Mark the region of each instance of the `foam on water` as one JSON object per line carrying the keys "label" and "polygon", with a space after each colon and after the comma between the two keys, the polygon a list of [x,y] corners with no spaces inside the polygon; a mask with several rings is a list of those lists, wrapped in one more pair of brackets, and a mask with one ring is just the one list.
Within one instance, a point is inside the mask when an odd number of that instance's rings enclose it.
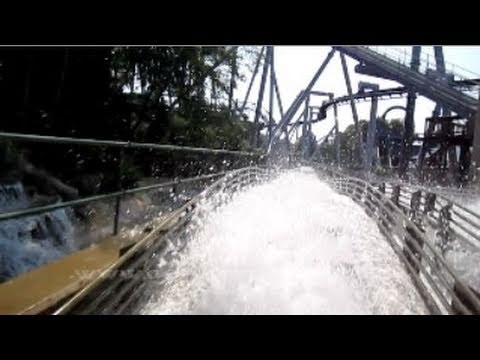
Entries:
{"label": "foam on water", "polygon": [[240,193],[231,202],[208,214],[200,227],[191,230],[191,238],[186,248],[177,259],[173,270],[169,272],[153,298],[139,312],[146,314],[420,314],[426,311],[408,276],[396,256],[371,219],[350,199],[335,192],[307,168],[288,172],[267,184],[260,185]]}

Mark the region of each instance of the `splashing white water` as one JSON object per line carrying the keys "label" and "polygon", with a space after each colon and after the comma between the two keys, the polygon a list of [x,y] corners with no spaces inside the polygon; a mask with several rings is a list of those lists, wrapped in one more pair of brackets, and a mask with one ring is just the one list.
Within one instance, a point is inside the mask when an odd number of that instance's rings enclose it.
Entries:
{"label": "splashing white water", "polygon": [[418,314],[426,312],[425,308],[398,259],[371,219],[349,198],[337,194],[307,169],[288,172],[269,183],[252,188],[237,195],[232,202],[208,214],[199,228],[194,230],[187,248],[175,262],[175,269],[167,274],[164,283],[158,285],[156,296],[147,303],[140,312],[146,314]]}

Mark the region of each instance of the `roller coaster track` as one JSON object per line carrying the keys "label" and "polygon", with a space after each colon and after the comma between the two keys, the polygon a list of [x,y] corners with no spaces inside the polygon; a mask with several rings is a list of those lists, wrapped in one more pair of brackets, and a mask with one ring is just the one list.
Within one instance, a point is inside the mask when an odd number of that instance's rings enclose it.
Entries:
{"label": "roller coaster track", "polygon": [[477,112],[478,108],[478,100],[461,92],[461,91],[454,89],[444,82],[435,80],[420,72],[412,69],[388,57],[366,47],[362,46],[336,46],[333,48],[357,60],[364,64],[372,66],[376,68],[390,78],[428,98],[449,108],[464,118],[469,118]]}
{"label": "roller coaster track", "polygon": [[[370,99],[375,97],[381,99],[387,99],[404,97],[408,91],[405,87],[398,87],[394,88],[384,89],[376,91],[362,92],[353,94],[352,97],[355,102],[361,102],[359,101]],[[319,108],[319,113],[324,113],[332,106],[337,105],[341,105],[349,103],[350,97],[347,95],[325,101]],[[288,125],[290,126],[297,126],[303,124],[303,121],[299,120]],[[315,123],[323,120],[327,117],[319,117],[312,120],[311,123]]]}
{"label": "roller coaster track", "polygon": [[[152,227],[131,243],[119,244],[116,239],[109,239],[82,253],[70,255],[53,264],[48,264],[4,283],[0,284],[0,313],[31,314],[130,314],[151,295],[150,281],[160,281],[169,269],[168,263],[186,244],[185,230],[195,216],[200,216],[197,209],[206,203],[215,208],[232,200],[237,191],[269,181],[282,172],[258,165],[240,168],[235,170],[164,183],[35,208],[23,209],[0,214],[0,222],[71,206],[82,206],[94,201],[111,199],[117,201],[116,219],[120,202],[125,196],[151,190],[174,187],[182,183],[209,181],[209,185],[171,212],[155,221]],[[402,183],[385,181],[367,181],[318,164],[306,163],[337,192],[351,198],[373,219],[405,267],[431,314],[480,314],[480,300],[478,284],[473,284],[461,276],[453,264],[448,261],[445,255],[454,244],[470,251],[480,251],[480,215],[454,201],[450,195]],[[442,81],[437,81],[369,48],[360,46],[337,46],[332,48],[374,68],[405,87],[353,94],[354,101],[375,97],[402,96],[412,90],[454,111],[462,117],[469,118],[478,111],[478,100],[466,95]],[[151,149],[161,151],[182,151],[240,156],[255,160],[258,164],[265,154],[225,150],[87,139],[61,138],[33,135],[0,133],[0,139],[125,148]],[[282,118],[277,130],[284,131],[300,106],[304,97],[301,93]],[[351,101],[351,96],[343,96],[324,103],[323,108]],[[308,93],[333,55],[333,49],[307,88]],[[75,266],[81,263],[89,273],[89,277],[78,280]],[[57,288],[51,286],[51,276],[59,276]],[[477,85],[462,79],[458,86]],[[166,267],[158,268],[160,259],[166,259]],[[92,256],[99,261],[91,263]],[[435,238],[429,236],[433,231]]]}
{"label": "roller coaster track", "polygon": [[[408,88],[404,87],[394,87],[396,88],[381,89],[377,91],[361,92],[353,94],[352,93],[352,97],[355,102],[360,102],[364,100],[368,100],[375,97],[381,100],[396,98],[401,98],[406,96],[408,92]],[[324,113],[331,107],[335,105],[341,105],[348,104],[350,100],[350,96],[346,95],[344,96],[338,97],[331,100],[327,100],[318,108],[320,113]],[[456,80],[453,85],[454,87],[473,86],[478,86],[477,82],[480,79],[475,79],[471,80]],[[311,123],[315,123],[321,121],[325,119],[325,117],[320,117],[312,120]],[[297,126],[303,124],[303,121],[299,121],[289,124],[289,126]]]}

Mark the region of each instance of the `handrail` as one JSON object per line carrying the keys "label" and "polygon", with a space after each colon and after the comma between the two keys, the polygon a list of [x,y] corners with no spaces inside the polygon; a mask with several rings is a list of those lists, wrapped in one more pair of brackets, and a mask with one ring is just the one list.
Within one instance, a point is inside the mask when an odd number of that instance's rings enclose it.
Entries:
{"label": "handrail", "polygon": [[[211,197],[214,193],[226,188],[241,177],[243,185],[253,184],[271,175],[268,169],[256,167],[246,167],[229,172],[194,197],[189,201],[171,213],[156,226],[151,232],[125,252],[118,260],[100,273],[83,288],[63,304],[53,310],[53,314],[80,313],[118,313],[124,310],[134,298],[141,296],[141,290],[134,290],[135,286],[145,281],[144,277],[138,273],[134,274],[129,280],[113,276],[114,271],[126,268],[131,271],[144,271],[149,269],[153,260],[152,255],[159,256],[166,250],[158,250],[167,240],[169,235],[177,228],[182,228],[194,214],[193,209],[203,200]],[[217,206],[221,204],[223,199],[214,198]],[[124,301],[123,296],[128,294],[128,299]]]}
{"label": "handrail", "polygon": [[175,180],[173,181],[159,183],[141,187],[104,194],[87,197],[54,204],[17,210],[0,213],[0,221],[9,220],[27,216],[35,215],[56,210],[75,206],[84,205],[95,202],[112,199],[129,195],[178,185],[188,183],[209,179],[225,175],[226,171],[212,174]]}
{"label": "handrail", "polygon": [[255,156],[264,157],[263,153],[228,150],[224,149],[215,149],[165,144],[143,143],[124,141],[92,139],[50,136],[31,134],[0,132],[0,139],[33,142],[57,144],[71,144],[78,145],[101,146],[125,148],[150,149],[168,151],[177,151],[203,153],[236,155],[247,156]]}

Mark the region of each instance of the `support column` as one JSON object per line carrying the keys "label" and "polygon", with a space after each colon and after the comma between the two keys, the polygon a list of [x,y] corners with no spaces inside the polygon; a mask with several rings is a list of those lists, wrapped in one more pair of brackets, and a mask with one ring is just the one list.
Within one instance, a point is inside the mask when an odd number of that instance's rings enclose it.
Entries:
{"label": "support column", "polygon": [[[444,59],[443,48],[442,46],[433,46],[434,50],[434,54],[436,67],[436,71],[443,77],[445,77],[446,73],[446,68]],[[437,104],[434,111],[434,116],[450,116],[451,113],[449,109],[445,107],[441,103],[437,103]],[[441,79],[442,82],[446,79]]]}
{"label": "support column", "polygon": [[[337,167],[340,167],[341,163],[339,162],[341,161],[340,156],[340,140],[339,135],[338,116],[337,105],[338,104],[334,103],[334,112],[335,132],[335,141],[336,157]],[[333,95],[334,94],[330,95],[330,101],[334,100],[333,99]]]}
{"label": "support column", "polygon": [[471,153],[471,168],[470,172],[474,181],[478,180],[479,171],[480,165],[480,98],[479,96],[478,109],[476,115],[469,120],[469,130],[470,134],[473,134]]}
{"label": "support column", "polygon": [[309,125],[309,105],[310,95],[309,93],[305,100],[304,119],[303,118],[302,131],[302,137],[303,159],[305,160],[307,159],[310,146]]}
{"label": "support column", "polygon": [[[281,118],[283,118],[284,114],[283,107],[281,99],[280,92],[277,79],[276,77],[276,73],[274,67],[275,66],[272,65],[271,70],[272,71],[275,88],[275,91],[278,104],[280,113],[281,114]],[[272,55],[272,63],[273,65],[273,57]]]}
{"label": "support column", "polygon": [[275,82],[273,68],[274,70],[274,47],[270,45],[269,50],[270,59],[269,57],[270,71],[270,75],[269,108],[269,112],[268,135],[268,140],[270,144],[272,138],[273,132],[274,123],[273,116],[273,108],[274,92]]}
{"label": "support column", "polygon": [[260,87],[257,103],[254,121],[254,128],[252,144],[254,148],[259,146],[259,137],[260,133],[259,120],[261,113],[262,106],[264,95],[265,86],[268,69],[270,58],[270,48],[267,47],[265,60],[263,66],[263,70]]}
{"label": "support column", "polygon": [[350,98],[350,104],[352,111],[353,119],[356,132],[357,141],[357,145],[358,149],[355,153],[357,158],[355,160],[359,163],[362,168],[365,168],[365,162],[362,141],[361,130],[359,126],[358,115],[355,103],[353,97],[351,83],[346,62],[344,53],[340,53],[340,58],[346,84],[349,98]]}
{"label": "support column", "polygon": [[272,144],[280,135],[282,131],[286,128],[297,111],[299,109],[307,94],[309,94],[311,90],[326,67],[332,58],[335,51],[333,48],[328,54],[318,70],[315,74],[305,90],[301,92],[291,105],[282,118],[279,123],[275,128],[271,143],[269,145],[269,151],[271,148]]}
{"label": "support column", "polygon": [[[372,163],[374,159],[375,155],[374,153],[376,136],[376,129],[377,113],[378,97],[372,97],[372,99],[369,125],[368,127],[367,142],[366,165],[366,171],[370,171],[372,167]],[[378,90],[378,86],[377,88],[376,90]]]}
{"label": "support column", "polygon": [[235,85],[235,79],[236,71],[237,63],[236,65],[237,46],[232,49],[233,54],[231,71],[230,83],[228,101],[228,109],[232,114],[233,97]]}
{"label": "support column", "polygon": [[252,86],[256,77],[263,54],[265,50],[265,47],[262,47],[261,51],[256,62],[255,66],[250,83],[249,84],[245,98],[241,108],[241,112],[243,115],[251,90]]}
{"label": "support column", "polygon": [[[400,167],[400,174],[403,178],[405,176],[407,171],[411,156],[411,152],[414,135],[415,128],[414,119],[415,108],[416,102],[416,93],[414,88],[410,88],[407,95],[406,113],[405,117],[404,126],[404,136],[402,144],[402,155]],[[412,70],[418,71],[420,63],[421,46],[413,46],[412,49],[411,63],[410,66]]]}

